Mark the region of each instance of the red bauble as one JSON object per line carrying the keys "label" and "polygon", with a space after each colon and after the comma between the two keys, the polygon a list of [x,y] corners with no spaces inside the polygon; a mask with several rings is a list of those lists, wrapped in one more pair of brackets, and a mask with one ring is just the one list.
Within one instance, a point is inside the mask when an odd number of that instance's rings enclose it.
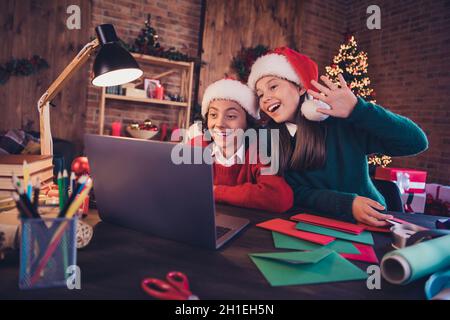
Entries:
{"label": "red bauble", "polygon": [[90,173],[90,169],[87,157],[78,157],[74,159],[71,166],[71,170],[78,176],[79,176]]}

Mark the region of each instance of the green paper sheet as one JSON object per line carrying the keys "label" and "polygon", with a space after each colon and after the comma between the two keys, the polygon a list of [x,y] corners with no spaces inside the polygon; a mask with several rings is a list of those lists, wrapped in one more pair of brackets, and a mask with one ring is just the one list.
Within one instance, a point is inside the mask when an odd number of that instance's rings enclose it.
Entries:
{"label": "green paper sheet", "polygon": [[301,222],[300,222],[295,226],[299,230],[330,236],[340,239],[371,245],[374,245],[372,234],[367,231],[363,231],[360,235],[355,235],[335,230],[319,226],[317,226]]}
{"label": "green paper sheet", "polygon": [[268,259],[271,259],[279,261],[283,261],[288,262],[294,264],[314,264],[319,262],[323,259],[329,255],[334,251],[328,250],[314,250],[305,255],[304,252],[296,251],[298,252],[285,252],[263,253],[259,254],[259,253],[252,254],[252,257],[260,257]]}
{"label": "green paper sheet", "polygon": [[329,244],[324,246],[300,239],[289,236],[276,232],[272,232],[275,248],[285,249],[302,250],[309,251],[316,250],[320,248],[324,247],[330,250],[333,250],[339,253],[356,254],[360,253],[358,249],[350,242],[343,240],[337,239]]}
{"label": "green paper sheet", "polygon": [[[367,274],[351,263],[334,251],[329,250],[325,248],[323,248],[310,252],[294,252],[266,253],[250,254],[251,259],[272,286],[297,285],[324,283],[343,281],[362,280],[367,278]],[[310,264],[305,262],[310,260]]]}

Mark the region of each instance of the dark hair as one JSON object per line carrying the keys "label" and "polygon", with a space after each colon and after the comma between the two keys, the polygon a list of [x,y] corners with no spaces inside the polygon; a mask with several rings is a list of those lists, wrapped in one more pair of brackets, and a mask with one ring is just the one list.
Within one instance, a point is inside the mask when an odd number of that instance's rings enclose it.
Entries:
{"label": "dark hair", "polygon": [[295,122],[297,129],[295,136],[295,146],[291,145],[291,135],[286,127],[285,123],[277,123],[271,119],[268,124],[270,128],[279,129],[279,145],[280,149],[279,154],[279,174],[283,175],[285,171],[290,169],[299,171],[306,170],[312,170],[320,168],[325,164],[326,154],[326,125],[320,122],[311,121],[305,118],[301,112],[301,106],[304,101],[306,94],[303,94],[300,98],[295,117]]}

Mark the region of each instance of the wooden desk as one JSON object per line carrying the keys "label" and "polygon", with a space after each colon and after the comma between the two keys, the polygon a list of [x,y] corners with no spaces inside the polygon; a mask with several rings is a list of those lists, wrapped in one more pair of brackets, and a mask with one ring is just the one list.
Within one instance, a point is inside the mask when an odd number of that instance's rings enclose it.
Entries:
{"label": "wooden desk", "polygon": [[[140,281],[145,277],[151,276],[163,278],[168,271],[177,270],[185,272],[190,279],[192,291],[202,299],[424,299],[424,285],[426,278],[406,286],[394,286],[382,280],[382,290],[368,290],[365,281],[341,282],[315,285],[271,287],[247,255],[250,253],[284,251],[274,248],[271,232],[255,227],[256,223],[276,217],[287,218],[293,214],[270,214],[252,210],[232,207],[222,207],[223,212],[233,215],[245,217],[251,220],[251,224],[236,238],[219,251],[211,251],[159,238],[102,222],[96,224],[94,238],[88,247],[78,252],[78,264],[81,269],[81,290],[69,290],[65,288],[22,291],[18,290],[18,273],[19,267],[18,254],[9,256],[6,261],[0,262],[0,299],[144,299],[151,299],[140,288]],[[379,259],[390,249],[390,235],[374,233],[375,249]],[[400,218],[428,227],[433,227],[436,217],[406,214],[394,214]],[[369,264],[353,262],[365,270]],[[89,218],[91,223],[95,223],[97,219],[95,215]]]}

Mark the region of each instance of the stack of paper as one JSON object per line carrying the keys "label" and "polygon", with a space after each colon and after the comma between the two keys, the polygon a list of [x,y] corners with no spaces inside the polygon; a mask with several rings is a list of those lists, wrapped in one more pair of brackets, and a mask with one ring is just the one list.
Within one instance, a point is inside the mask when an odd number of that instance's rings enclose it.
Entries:
{"label": "stack of paper", "polygon": [[10,197],[14,187],[12,183],[12,174],[16,175],[21,183],[23,183],[24,175],[24,161],[26,161],[30,177],[29,178],[34,183],[38,177],[42,183],[44,183],[52,180],[53,176],[53,165],[52,163],[53,159],[51,155],[0,155],[0,197]]}
{"label": "stack of paper", "polygon": [[367,279],[367,274],[339,255],[334,251],[324,248],[309,252],[292,252],[270,253],[250,254],[252,260],[263,274],[269,283],[273,286],[309,284]]}
{"label": "stack of paper", "polygon": [[346,259],[362,261],[369,263],[378,263],[378,259],[372,247],[374,243],[372,234],[363,226],[308,214],[299,214],[291,217],[291,221],[280,219],[273,219],[256,225],[265,229],[271,230],[275,247],[281,249],[303,250],[303,251],[267,253],[259,253],[249,254],[252,260],[264,275],[271,285],[284,285],[307,284],[365,279],[368,275]]}

